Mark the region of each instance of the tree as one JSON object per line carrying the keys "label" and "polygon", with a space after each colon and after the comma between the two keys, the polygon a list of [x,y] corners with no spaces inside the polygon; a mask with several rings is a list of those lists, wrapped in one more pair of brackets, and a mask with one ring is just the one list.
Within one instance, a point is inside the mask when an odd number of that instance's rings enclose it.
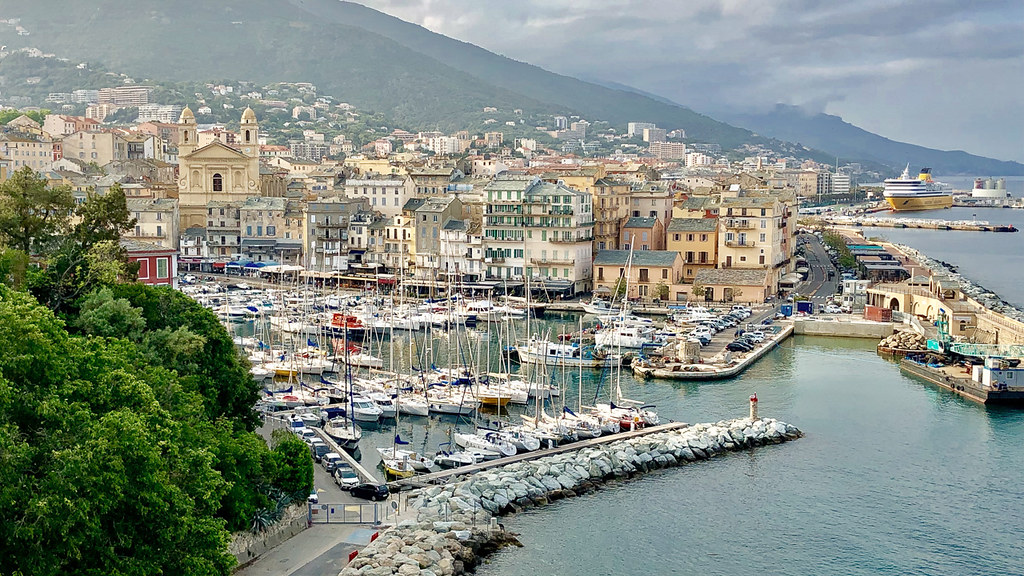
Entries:
{"label": "tree", "polygon": [[654,295],[659,299],[663,301],[667,301],[670,294],[670,290],[668,285],[663,282],[659,282],[654,288]]}
{"label": "tree", "polygon": [[307,496],[313,488],[313,480],[312,457],[308,446],[298,437],[283,429],[277,429],[272,434],[272,450],[277,466],[275,485],[279,487],[281,491],[295,499]]}
{"label": "tree", "polygon": [[33,254],[35,250],[47,247],[56,235],[67,223],[75,203],[69,185],[49,186],[45,179],[36,175],[32,169],[26,166],[13,173],[9,179],[0,184],[0,239],[8,245],[27,254]]}
{"label": "tree", "polygon": [[699,299],[703,299],[707,293],[706,287],[700,284],[694,283],[692,286],[691,292],[693,296]]}
{"label": "tree", "polygon": [[619,277],[615,285],[613,293],[613,297],[620,297],[626,293],[628,283],[624,277]]}
{"label": "tree", "polygon": [[128,262],[127,253],[120,245],[119,238],[134,225],[135,221],[128,213],[123,189],[115,183],[103,196],[92,190],[75,211],[76,223],[68,234],[57,243],[56,249],[47,254],[46,268],[35,276],[30,284],[32,292],[51,309],[62,312],[69,312],[75,307],[78,300],[88,294],[97,286],[114,284],[121,281],[132,280],[137,272],[137,265]]}

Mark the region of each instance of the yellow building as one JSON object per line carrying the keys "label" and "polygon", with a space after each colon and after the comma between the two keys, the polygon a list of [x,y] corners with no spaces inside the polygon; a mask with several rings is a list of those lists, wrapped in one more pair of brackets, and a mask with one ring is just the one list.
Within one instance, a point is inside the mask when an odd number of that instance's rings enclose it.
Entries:
{"label": "yellow building", "polygon": [[692,283],[699,272],[705,269],[715,269],[717,261],[718,233],[718,218],[674,218],[668,226],[666,244],[669,251],[678,252],[683,258],[683,282]]}
{"label": "yellow building", "polygon": [[594,253],[603,250],[616,250],[620,248],[619,235],[621,223],[629,213],[630,191],[630,186],[627,182],[605,178],[600,178],[593,185],[594,231],[595,229]]}
{"label": "yellow building", "polygon": [[768,289],[770,295],[778,291],[778,283],[791,266],[794,245],[793,236],[795,229],[794,206],[795,202],[791,194],[757,196],[747,195],[723,199],[720,208],[718,243],[718,268],[763,269],[768,271]]}
{"label": "yellow building", "polygon": [[178,195],[182,229],[206,224],[206,211],[209,203],[243,201],[249,197],[260,195],[260,185],[258,127],[255,115],[249,107],[243,112],[239,133],[239,150],[216,141],[198,148],[196,121],[192,111],[186,107],[180,116],[179,163]]}

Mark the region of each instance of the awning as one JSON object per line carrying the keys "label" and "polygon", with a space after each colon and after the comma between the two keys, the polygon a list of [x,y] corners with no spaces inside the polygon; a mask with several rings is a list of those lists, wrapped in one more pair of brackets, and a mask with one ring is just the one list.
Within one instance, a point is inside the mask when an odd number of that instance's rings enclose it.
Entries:
{"label": "awning", "polygon": [[262,268],[266,266],[267,264],[260,262],[247,262],[244,267],[249,268]]}
{"label": "awning", "polygon": [[213,262],[212,265],[213,268],[223,268],[227,265],[226,264],[225,262]]}
{"label": "awning", "polygon": [[594,291],[596,293],[611,293],[611,289],[607,286],[602,285],[597,287]]}

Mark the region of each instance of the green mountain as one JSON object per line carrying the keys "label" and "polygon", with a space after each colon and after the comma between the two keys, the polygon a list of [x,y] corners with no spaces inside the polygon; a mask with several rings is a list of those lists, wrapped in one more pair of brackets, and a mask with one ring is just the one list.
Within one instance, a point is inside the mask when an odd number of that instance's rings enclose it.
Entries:
{"label": "green mountain", "polygon": [[13,0],[0,0],[3,15],[18,18],[30,36],[15,36],[12,29],[0,37],[9,47],[32,46],[77,60],[101,62],[106,68],[142,77],[176,81],[208,81],[214,79],[244,79],[258,82],[303,81],[314,82],[320,90],[365,110],[383,112],[397,122],[409,126],[448,130],[474,123],[487,105],[506,110],[523,109],[529,114],[577,114],[591,120],[604,120],[618,125],[633,120],[653,121],[670,128],[681,127],[696,139],[719,142],[728,149],[753,139],[751,133],[713,120],[680,106],[670,105],[624,91],[608,89],[507,59],[358,5],[334,0],[178,0],[171,2],[156,0],[38,0],[30,3]]}
{"label": "green mountain", "polygon": [[937,173],[945,175],[1000,175],[1011,176],[1024,175],[1024,164],[987,158],[960,151],[943,151],[891,140],[860,128],[844,121],[841,117],[825,114],[809,114],[798,107],[779,105],[769,112],[758,114],[737,114],[728,116],[729,121],[764,135],[788,141],[799,142],[809,147],[828,150],[844,158],[857,158],[877,162],[901,171],[908,162],[914,170],[919,167],[933,167]]}
{"label": "green mountain", "polygon": [[[321,92],[410,129],[479,129],[492,114],[483,112],[484,107],[497,107],[504,115],[521,108],[528,122],[539,122],[551,114],[573,115],[622,127],[629,121],[649,121],[669,129],[684,128],[690,140],[717,143],[730,150],[745,144],[764,145],[782,153],[799,150],[802,156],[827,162],[838,154],[844,161],[862,161],[893,166],[908,162],[926,164],[941,172],[1018,174],[1024,166],[994,161],[958,152],[945,153],[912,146],[921,156],[909,156],[906,147],[847,125],[830,126],[818,121],[812,131],[804,117],[738,118],[759,134],[718,121],[670,101],[618,85],[601,85],[554,73],[498,55],[354,3],[335,0],[86,0],[0,0],[0,13],[7,19],[16,18],[29,35],[18,35],[13,25],[0,24],[0,42],[9,48],[34,47],[79,62],[99,63],[104,69],[128,73],[138,81],[201,82],[243,80],[262,84],[305,81],[315,83]],[[59,83],[43,73],[35,92]],[[83,72],[81,87],[93,86],[98,78]],[[16,93],[15,86],[2,85],[5,94]],[[802,143],[806,150],[772,138]],[[62,79],[74,81],[74,74],[63,74]],[[6,75],[0,60],[0,83]]]}

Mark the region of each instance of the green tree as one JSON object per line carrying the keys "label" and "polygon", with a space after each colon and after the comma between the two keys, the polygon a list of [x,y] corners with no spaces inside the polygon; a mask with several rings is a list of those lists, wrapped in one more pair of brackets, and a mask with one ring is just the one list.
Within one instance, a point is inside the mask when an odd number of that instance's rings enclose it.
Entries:
{"label": "green tree", "polygon": [[698,299],[703,299],[707,293],[707,288],[700,284],[695,283],[692,285],[691,294]]}
{"label": "green tree", "polygon": [[614,297],[618,297],[623,296],[626,292],[628,283],[624,277],[619,277],[615,285],[613,292]]}
{"label": "green tree", "polygon": [[146,324],[139,309],[133,307],[128,300],[121,298],[114,298],[112,291],[105,286],[86,297],[78,316],[72,321],[72,325],[87,334],[104,337],[121,338],[127,338],[133,341],[139,341]]}
{"label": "green tree", "polygon": [[276,471],[275,485],[284,493],[295,499],[307,496],[313,488],[313,478],[312,457],[308,446],[298,437],[283,429],[277,429],[272,434],[272,451],[277,464]]}
{"label": "green tree", "polygon": [[103,195],[91,191],[75,211],[76,223],[69,234],[60,240],[56,249],[48,254],[46,269],[33,277],[30,284],[33,292],[42,302],[52,309],[65,313],[72,311],[78,300],[92,291],[96,287],[133,279],[137,271],[137,265],[128,262],[127,253],[120,245],[119,238],[134,225],[135,221],[128,212],[124,193],[120,186],[115,184]]}
{"label": "green tree", "polygon": [[32,169],[26,166],[13,173],[9,179],[0,184],[0,241],[27,254],[33,254],[35,250],[47,247],[56,235],[66,224],[72,212],[74,200],[69,186],[49,186],[45,179],[36,175]]}
{"label": "green tree", "polygon": [[659,282],[654,288],[654,295],[659,299],[664,301],[668,300],[670,293],[669,286],[662,282]]}

